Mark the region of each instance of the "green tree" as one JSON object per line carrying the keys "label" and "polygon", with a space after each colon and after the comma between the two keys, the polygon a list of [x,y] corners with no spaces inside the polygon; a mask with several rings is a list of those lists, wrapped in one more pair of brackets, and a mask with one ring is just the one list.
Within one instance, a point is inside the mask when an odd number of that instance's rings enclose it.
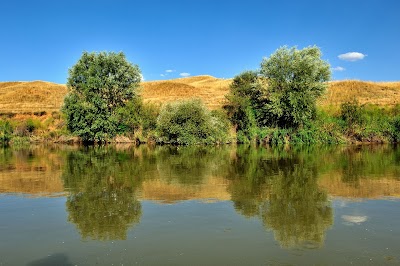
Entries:
{"label": "green tree", "polygon": [[134,98],[141,79],[141,73],[139,67],[128,62],[125,56],[122,52],[118,53],[110,52],[90,53],[84,52],[79,60],[69,71],[69,76],[67,81],[67,85],[69,92],[64,101],[63,111],[66,115],[67,119],[67,127],[72,133],[82,138],[83,141],[104,141],[115,136],[118,126],[118,119],[116,115],[116,110]]}
{"label": "green tree", "polygon": [[299,50],[294,47],[290,48],[285,46],[280,48],[268,58],[262,60],[260,74],[266,79],[268,84],[268,90],[267,95],[268,101],[265,106],[266,121],[270,122],[272,126],[277,126],[287,128],[297,128],[303,125],[315,117],[316,111],[316,99],[323,94],[327,86],[327,81],[331,78],[330,65],[325,61],[321,59],[321,52],[319,48],[315,46],[306,48]]}
{"label": "green tree", "polygon": [[234,77],[233,81],[230,87],[230,92],[227,98],[229,100],[229,104],[224,107],[228,114],[231,121],[236,127],[238,134],[242,134],[249,139],[253,139],[257,126],[261,126],[261,123],[264,119],[263,108],[266,102],[265,89],[262,85],[262,81],[258,75],[258,72],[254,71],[246,71]]}

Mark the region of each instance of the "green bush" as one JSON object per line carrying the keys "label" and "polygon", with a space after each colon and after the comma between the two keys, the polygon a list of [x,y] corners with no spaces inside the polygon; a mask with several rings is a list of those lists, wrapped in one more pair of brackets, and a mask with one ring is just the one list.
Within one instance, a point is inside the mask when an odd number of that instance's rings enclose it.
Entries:
{"label": "green bush", "polygon": [[363,125],[364,119],[363,115],[364,111],[364,106],[358,105],[360,104],[356,101],[352,101],[350,102],[346,102],[341,104],[340,109],[340,115],[342,120],[346,123],[349,128],[353,127],[356,125]]}
{"label": "green bush", "polygon": [[33,133],[36,130],[41,128],[41,121],[36,119],[30,118],[28,119],[27,119],[25,123],[26,127],[26,129],[29,133]]}
{"label": "green bush", "polygon": [[160,114],[157,120],[157,130],[162,142],[187,145],[194,144],[202,144],[223,143],[228,141],[229,122],[221,113],[211,112],[202,104],[200,100],[188,100],[167,104],[161,109]]}
{"label": "green bush", "polygon": [[391,122],[390,133],[391,138],[393,142],[400,142],[400,115],[394,117]]}
{"label": "green bush", "polygon": [[141,131],[145,138],[148,134],[156,129],[157,118],[159,113],[159,108],[153,105],[147,104],[143,104],[142,99],[138,97],[126,103],[126,105],[117,109],[116,113],[118,122],[118,133],[121,134],[131,135],[137,132]]}
{"label": "green bush", "polygon": [[3,144],[8,144],[10,141],[12,137],[13,132],[13,128],[11,124],[8,120],[0,120],[0,143]]}

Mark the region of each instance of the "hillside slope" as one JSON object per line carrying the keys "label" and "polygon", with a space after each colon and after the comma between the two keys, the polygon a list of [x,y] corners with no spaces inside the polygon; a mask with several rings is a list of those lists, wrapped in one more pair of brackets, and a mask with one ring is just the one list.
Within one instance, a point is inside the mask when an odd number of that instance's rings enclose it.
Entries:
{"label": "hillside slope", "polygon": [[183,78],[164,81],[158,81],[142,82],[142,95],[145,102],[160,104],[177,100],[193,98],[193,97],[201,99],[210,109],[216,109],[221,107],[226,101],[225,95],[229,92],[229,87],[232,81],[231,79],[220,79],[210,76],[197,76],[193,77]]}
{"label": "hillside slope", "polygon": [[[141,93],[145,102],[153,103],[160,105],[164,103],[183,99],[194,98],[199,98],[211,109],[219,109],[226,101],[225,95],[229,92],[229,86],[233,80],[229,79],[220,79],[210,76],[196,76],[171,80],[153,81],[143,82],[141,85]],[[0,82],[0,113],[29,113],[45,111],[47,112],[58,111],[63,103],[63,99],[67,92],[67,87],[63,85],[40,81],[33,81],[31,82]],[[330,82],[328,91],[324,97],[317,103],[321,106],[337,106],[346,101],[355,99],[362,104],[366,103],[375,104],[382,106],[392,106],[396,104],[400,104],[400,82],[374,82],[352,81],[338,81]]]}
{"label": "hillside slope", "polygon": [[0,82],[0,113],[15,113],[38,112],[43,111],[50,112],[59,110],[63,102],[64,97],[67,93],[67,89],[65,85],[62,85],[48,82],[38,81],[34,81],[30,82]]}
{"label": "hillside slope", "polygon": [[341,103],[355,99],[361,104],[374,104],[382,106],[392,106],[400,103],[400,82],[370,82],[350,80],[346,80],[344,81],[336,81],[330,82],[327,92],[321,99],[319,104],[323,106],[330,105],[340,105]]}

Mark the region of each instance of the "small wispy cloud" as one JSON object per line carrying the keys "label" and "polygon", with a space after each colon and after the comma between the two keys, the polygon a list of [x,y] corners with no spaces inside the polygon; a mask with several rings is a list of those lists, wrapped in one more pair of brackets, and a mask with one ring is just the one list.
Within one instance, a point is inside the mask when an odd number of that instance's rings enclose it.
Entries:
{"label": "small wispy cloud", "polygon": [[343,67],[340,66],[332,68],[332,72],[333,71],[341,72],[347,70]]}
{"label": "small wispy cloud", "polygon": [[145,79],[143,75],[141,74],[140,73],[141,81],[145,81]]}
{"label": "small wispy cloud", "polygon": [[348,61],[352,62],[364,59],[367,55],[363,54],[364,53],[354,52],[347,52],[349,53],[341,54],[337,57],[341,60]]}
{"label": "small wispy cloud", "polygon": [[178,74],[183,77],[187,77],[191,75],[190,73],[185,72]]}
{"label": "small wispy cloud", "polygon": [[167,75],[163,74],[160,74],[161,77],[165,77]]}
{"label": "small wispy cloud", "polygon": [[169,69],[164,71],[167,73],[171,73],[176,72],[176,70]]}

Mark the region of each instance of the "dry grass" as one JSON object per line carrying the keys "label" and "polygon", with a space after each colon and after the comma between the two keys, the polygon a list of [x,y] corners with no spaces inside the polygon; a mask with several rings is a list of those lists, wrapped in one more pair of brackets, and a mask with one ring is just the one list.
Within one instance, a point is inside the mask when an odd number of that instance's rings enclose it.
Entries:
{"label": "dry grass", "polygon": [[342,103],[348,101],[357,100],[361,104],[373,104],[383,106],[393,106],[400,103],[400,82],[370,82],[350,80],[338,81],[330,82],[326,95],[320,100],[319,105],[322,106],[338,106]]}
{"label": "dry grass", "polygon": [[178,100],[193,98],[199,98],[211,109],[217,109],[222,107],[226,102],[225,96],[229,91],[229,87],[232,80],[219,79],[211,76],[196,76],[194,77],[183,78],[165,81],[156,81],[144,82],[142,85],[142,94],[144,101],[157,104],[161,104]]}
{"label": "dry grass", "polygon": [[67,92],[66,86],[42,81],[34,81],[30,82],[0,82],[0,113],[20,113],[39,112],[43,111],[50,112],[59,110],[63,102],[64,97]]}
{"label": "dry grass", "polygon": [[[141,93],[145,102],[152,103],[160,105],[164,103],[183,99],[196,98],[200,99],[211,109],[217,109],[222,107],[226,102],[225,96],[229,91],[229,87],[232,81],[231,79],[220,79],[210,76],[197,76],[170,80],[142,82],[141,87]],[[67,87],[63,85],[40,81],[34,81],[32,82],[0,82],[0,113],[29,113],[45,111],[47,112],[58,111],[67,92]],[[376,104],[382,106],[392,106],[400,103],[400,82],[368,82],[351,80],[330,82],[327,94],[319,101],[319,105],[323,107],[332,106],[339,106],[341,103],[355,99],[362,104]]]}

